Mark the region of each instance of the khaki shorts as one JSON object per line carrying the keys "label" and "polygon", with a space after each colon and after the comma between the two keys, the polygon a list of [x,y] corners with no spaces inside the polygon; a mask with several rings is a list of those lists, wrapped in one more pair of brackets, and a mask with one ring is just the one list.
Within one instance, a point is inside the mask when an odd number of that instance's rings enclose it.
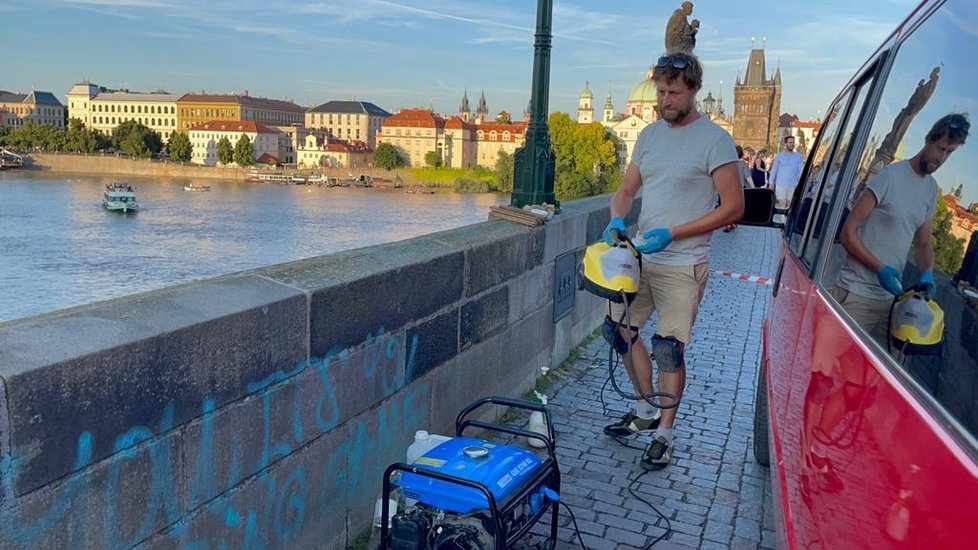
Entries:
{"label": "khaki shorts", "polygon": [[833,286],[828,289],[829,293],[858,324],[886,349],[887,327],[890,307],[893,301],[886,299],[882,300],[864,297],[837,286]]}
{"label": "khaki shorts", "polygon": [[[699,304],[703,296],[709,272],[708,263],[688,266],[674,266],[654,264],[643,261],[639,291],[629,307],[631,325],[642,327],[654,312],[658,311],[659,317],[656,333],[663,337],[673,337],[685,344],[689,343]],[[611,316],[616,322],[624,312],[624,304],[611,303]]]}
{"label": "khaki shorts", "polygon": [[790,201],[795,191],[795,187],[791,187],[777,186],[775,189],[776,199],[780,201]]}

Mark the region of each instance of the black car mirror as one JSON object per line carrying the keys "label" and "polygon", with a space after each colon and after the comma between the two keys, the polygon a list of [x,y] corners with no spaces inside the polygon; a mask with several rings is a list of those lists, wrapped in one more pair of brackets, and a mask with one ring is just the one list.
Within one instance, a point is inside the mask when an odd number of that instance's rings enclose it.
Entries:
{"label": "black car mirror", "polygon": [[775,213],[779,213],[776,208],[776,199],[774,190],[763,188],[749,188],[743,190],[745,207],[743,217],[739,223],[743,225],[747,225],[771,227],[783,227],[781,223],[774,222]]}

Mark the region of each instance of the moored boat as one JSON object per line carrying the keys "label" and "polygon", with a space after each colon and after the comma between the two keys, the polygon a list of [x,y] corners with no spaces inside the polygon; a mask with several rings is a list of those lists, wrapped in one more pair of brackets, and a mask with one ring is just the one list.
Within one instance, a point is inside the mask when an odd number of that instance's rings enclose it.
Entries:
{"label": "moored boat", "polygon": [[211,186],[207,185],[203,185],[189,184],[184,186],[184,191],[209,191]]}
{"label": "moored boat", "polygon": [[138,211],[139,205],[136,200],[135,189],[132,185],[122,182],[114,182],[107,185],[104,192],[102,204],[104,208],[110,211],[122,212],[125,213]]}

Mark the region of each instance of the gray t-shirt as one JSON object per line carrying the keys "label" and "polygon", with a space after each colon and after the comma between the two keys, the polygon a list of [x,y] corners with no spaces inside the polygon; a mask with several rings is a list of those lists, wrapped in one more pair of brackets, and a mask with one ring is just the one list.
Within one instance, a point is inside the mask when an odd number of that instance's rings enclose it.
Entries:
{"label": "gray t-shirt", "polygon": [[[868,250],[885,264],[892,266],[902,273],[917,229],[934,215],[938,190],[937,181],[930,175],[920,177],[913,170],[907,160],[886,165],[867,185],[865,192],[872,192],[876,197],[877,205],[858,229],[858,233]],[[850,256],[846,256],[837,285],[861,296],[876,299],[892,299],[892,295],[880,286],[877,275]]]}
{"label": "gray t-shirt", "polygon": [[[656,227],[672,227],[689,222],[706,214],[716,206],[717,194],[712,178],[713,171],[722,165],[738,161],[734,141],[728,133],[707,118],[702,117],[687,125],[673,129],[662,119],[646,127],[640,134],[634,147],[631,162],[639,168],[642,181],[642,210],[639,217],[636,244],[644,242],[640,235]],[[674,241],[663,251],[645,256],[645,260],[657,264],[683,266],[707,262],[711,233]]]}

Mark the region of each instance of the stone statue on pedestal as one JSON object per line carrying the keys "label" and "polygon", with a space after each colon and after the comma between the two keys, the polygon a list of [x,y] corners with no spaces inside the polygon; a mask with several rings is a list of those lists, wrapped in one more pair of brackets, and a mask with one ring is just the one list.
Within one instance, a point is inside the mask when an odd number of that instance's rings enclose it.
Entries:
{"label": "stone statue on pedestal", "polygon": [[689,1],[684,1],[680,8],[675,10],[673,14],[668,21],[665,33],[665,46],[667,55],[680,52],[692,53],[696,40],[695,36],[699,29],[700,23],[698,19],[693,19],[691,23],[686,19],[692,14],[693,8],[693,3]]}

